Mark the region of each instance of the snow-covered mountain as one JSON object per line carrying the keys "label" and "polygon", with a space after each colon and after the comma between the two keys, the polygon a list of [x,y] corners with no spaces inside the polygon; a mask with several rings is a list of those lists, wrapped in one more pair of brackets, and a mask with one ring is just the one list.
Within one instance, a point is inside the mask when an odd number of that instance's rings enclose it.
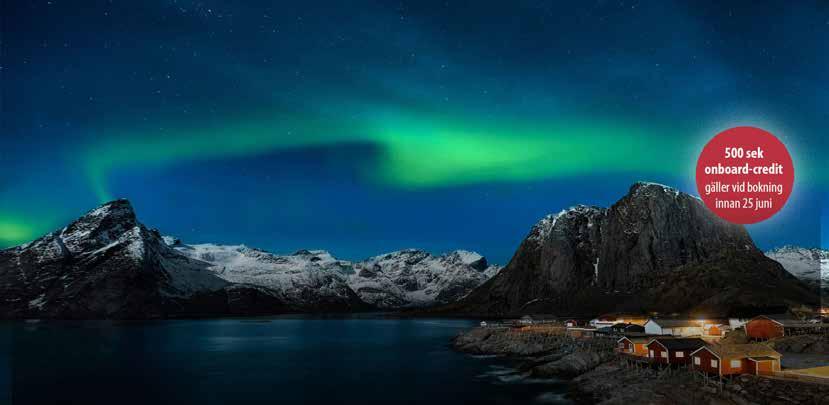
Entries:
{"label": "snow-covered mountain", "polygon": [[140,224],[128,200],[117,200],[102,205],[64,227],[27,244],[0,251],[0,319],[17,318],[159,318],[188,316],[264,315],[294,312],[347,312],[367,310],[377,307],[390,309],[450,302],[464,296],[495,273],[498,267],[488,265],[483,257],[472,252],[457,251],[438,257],[416,250],[396,252],[355,263],[339,260],[327,252],[302,250],[290,255],[278,255],[240,245],[228,246],[210,244],[188,245]]}
{"label": "snow-covered mountain", "polygon": [[169,237],[165,237],[165,241],[178,252],[189,258],[208,263],[207,269],[217,277],[232,283],[240,283],[265,287],[278,292],[284,302],[299,311],[326,311],[363,310],[369,308],[348,285],[346,275],[351,269],[351,263],[338,260],[325,251],[319,250],[312,251],[302,250],[290,255],[278,255],[241,245],[226,245],[204,244],[188,245]]}
{"label": "snow-covered mountain", "polygon": [[489,265],[484,257],[477,253],[459,250],[437,256],[421,250],[407,249],[373,257],[357,263],[353,267],[353,272],[348,278],[348,283],[363,300],[380,308],[422,307],[453,302],[467,295],[471,290],[485,282],[500,270],[499,266]]}
{"label": "snow-covered mountain", "polygon": [[249,314],[249,303],[272,304],[266,311],[275,310],[280,304],[269,290],[232,284],[207,271],[208,264],[181,255],[164,243],[159,233],[138,222],[129,201],[118,200],[100,206],[63,228],[24,245],[0,251],[0,318],[150,318],[171,316],[213,314]]}
{"label": "snow-covered mountain", "polygon": [[814,286],[819,286],[822,291],[822,296],[825,303],[829,298],[829,250],[814,248],[807,248],[792,246],[784,246],[765,253],[768,257],[780,263],[789,272],[808,284]]}
{"label": "snow-covered mountain", "polygon": [[436,257],[425,251],[411,249],[385,254],[354,263],[337,259],[328,252],[321,250],[302,250],[289,255],[279,255],[241,245],[232,246],[208,244],[187,245],[168,237],[167,242],[179,252],[190,258],[209,263],[209,268],[216,276],[233,283],[243,283],[262,286],[278,291],[290,305],[300,308],[310,305],[318,308],[330,305],[358,305],[353,301],[358,297],[363,302],[385,309],[425,306],[451,302],[460,298],[495,274],[499,267],[488,265],[485,258],[476,253],[459,250]]}

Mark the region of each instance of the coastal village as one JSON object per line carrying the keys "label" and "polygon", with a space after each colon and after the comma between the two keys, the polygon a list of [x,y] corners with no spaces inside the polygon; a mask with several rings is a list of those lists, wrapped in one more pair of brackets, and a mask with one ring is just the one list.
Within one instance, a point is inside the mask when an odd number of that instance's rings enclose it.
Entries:
{"label": "coastal village", "polygon": [[619,314],[606,314],[590,319],[565,319],[542,315],[526,315],[518,319],[480,322],[480,327],[456,337],[454,346],[463,352],[497,354],[525,360],[520,370],[530,375],[572,378],[574,387],[572,395],[576,402],[639,403],[725,403],[748,404],[780,403],[829,404],[829,316],[824,312],[807,316],[766,314],[748,318],[728,318],[696,319]]}

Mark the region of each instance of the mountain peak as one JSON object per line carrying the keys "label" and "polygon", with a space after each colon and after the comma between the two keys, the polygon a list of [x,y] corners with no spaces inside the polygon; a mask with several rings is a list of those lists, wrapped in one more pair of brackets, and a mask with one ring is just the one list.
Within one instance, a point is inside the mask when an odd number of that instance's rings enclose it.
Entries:
{"label": "mountain peak", "polygon": [[97,220],[105,218],[110,218],[118,220],[123,220],[135,222],[136,218],[136,215],[130,202],[126,199],[117,199],[103,204],[87,213],[77,220],[79,221],[86,220]]}
{"label": "mountain peak", "polygon": [[672,187],[657,183],[642,181],[637,181],[630,187],[628,195],[633,196],[654,196],[660,194],[664,194],[676,197],[683,193]]}
{"label": "mountain peak", "polygon": [[60,231],[59,237],[70,252],[78,252],[107,245],[123,237],[133,235],[139,238],[141,226],[138,222],[134,211],[129,201],[125,199],[121,199],[108,202],[90,211],[70,224]]}
{"label": "mountain peak", "polygon": [[[814,303],[814,295],[803,284],[785,274],[781,266],[760,254],[744,227],[720,219],[695,198],[670,187],[654,183],[638,182],[631,185],[630,192],[607,209],[584,206],[577,206],[546,217],[534,225],[508,264],[499,274],[446,310],[511,316],[520,313],[542,312],[583,314],[619,310],[684,312],[698,308],[710,314],[748,313],[795,303]],[[772,296],[763,293],[770,286],[780,292]]]}
{"label": "mountain peak", "polygon": [[532,241],[539,242],[545,240],[556,227],[560,220],[579,218],[584,217],[589,219],[588,226],[593,227],[593,217],[602,217],[606,209],[594,206],[580,204],[563,210],[555,214],[548,214],[536,223],[531,229],[528,239]]}

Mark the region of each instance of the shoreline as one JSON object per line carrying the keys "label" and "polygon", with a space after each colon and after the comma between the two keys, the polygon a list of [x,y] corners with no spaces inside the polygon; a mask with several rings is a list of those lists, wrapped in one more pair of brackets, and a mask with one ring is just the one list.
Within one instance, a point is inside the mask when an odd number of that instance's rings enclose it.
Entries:
{"label": "shoreline", "polygon": [[728,379],[721,383],[681,368],[662,368],[639,362],[631,362],[614,351],[616,339],[576,339],[565,335],[563,326],[527,327],[518,328],[500,327],[476,327],[460,333],[451,340],[453,350],[471,355],[495,355],[518,360],[522,371],[533,377],[558,378],[568,382],[567,398],[578,404],[629,404],[634,403],[695,405],[700,404],[829,404],[829,385],[815,384],[744,375]]}

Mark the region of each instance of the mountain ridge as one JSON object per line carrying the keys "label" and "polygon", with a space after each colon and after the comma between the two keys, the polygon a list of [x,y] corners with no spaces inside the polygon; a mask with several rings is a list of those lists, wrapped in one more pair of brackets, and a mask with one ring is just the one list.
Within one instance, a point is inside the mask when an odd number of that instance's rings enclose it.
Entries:
{"label": "mountain ridge", "polygon": [[[181,317],[267,315],[302,312],[360,312],[379,308],[398,309],[393,305],[375,305],[366,303],[349,285],[351,279],[359,280],[355,267],[359,270],[369,267],[369,263],[340,261],[324,251],[300,250],[291,255],[276,255],[263,250],[240,245],[187,245],[139,222],[129,201],[121,199],[106,203],[89,211],[66,226],[27,243],[0,251],[0,318],[135,319]],[[436,257],[426,252],[412,250],[403,252],[420,252],[426,262],[440,264],[430,267],[426,282],[417,277],[405,278],[416,263],[384,263],[399,270],[402,276],[381,287],[415,283],[410,292],[423,292],[423,299],[416,301],[403,297],[397,304],[426,306],[462,296],[485,280],[483,275],[492,273],[484,258],[476,253],[458,250]],[[399,251],[372,258],[401,255]]]}
{"label": "mountain ridge", "polygon": [[818,302],[814,290],[757,249],[744,227],[720,220],[696,198],[661,184],[636,182],[625,196],[608,208],[580,205],[546,216],[533,225],[505,268],[490,265],[482,255],[460,249],[437,256],[414,248],[374,256],[359,262],[340,260],[323,250],[301,250],[285,256],[241,245],[187,244],[140,224],[128,200],[116,200],[97,207],[60,229],[17,247],[0,250],[0,318],[154,318],[192,316],[255,315],[301,312],[343,312],[440,307],[426,310],[428,314],[502,316],[529,313],[593,314],[615,310],[716,315],[768,312]]}
{"label": "mountain ridge", "polygon": [[458,302],[433,310],[431,314],[470,315],[493,317],[514,316],[529,313],[546,313],[589,316],[612,311],[679,313],[713,316],[771,312],[802,304],[815,305],[816,298],[813,292],[757,249],[744,227],[726,222],[709,211],[699,199],[664,185],[646,182],[635,182],[625,195],[608,208],[578,206],[544,218],[531,228],[510,261],[501,272]]}
{"label": "mountain ridge", "polygon": [[781,264],[787,271],[797,277],[805,283],[819,290],[821,295],[823,306],[829,305],[829,249],[814,247],[810,248],[791,245],[785,245],[765,252],[765,255]]}
{"label": "mountain ridge", "polygon": [[[180,240],[168,237],[171,244],[177,251],[191,258],[211,263],[210,269],[226,280],[268,286],[287,293],[287,300],[295,302],[301,297],[308,294],[301,291],[303,285],[317,290],[323,294],[330,292],[337,296],[351,295],[345,286],[349,287],[364,302],[383,310],[444,304],[463,296],[497,271],[498,267],[489,265],[484,257],[474,252],[457,250],[437,256],[419,249],[407,249],[381,254],[356,262],[338,259],[325,250],[300,250],[289,255],[276,254],[243,245],[184,244]],[[313,275],[314,281],[302,281],[297,278]],[[292,291],[299,286],[300,290]]]}

